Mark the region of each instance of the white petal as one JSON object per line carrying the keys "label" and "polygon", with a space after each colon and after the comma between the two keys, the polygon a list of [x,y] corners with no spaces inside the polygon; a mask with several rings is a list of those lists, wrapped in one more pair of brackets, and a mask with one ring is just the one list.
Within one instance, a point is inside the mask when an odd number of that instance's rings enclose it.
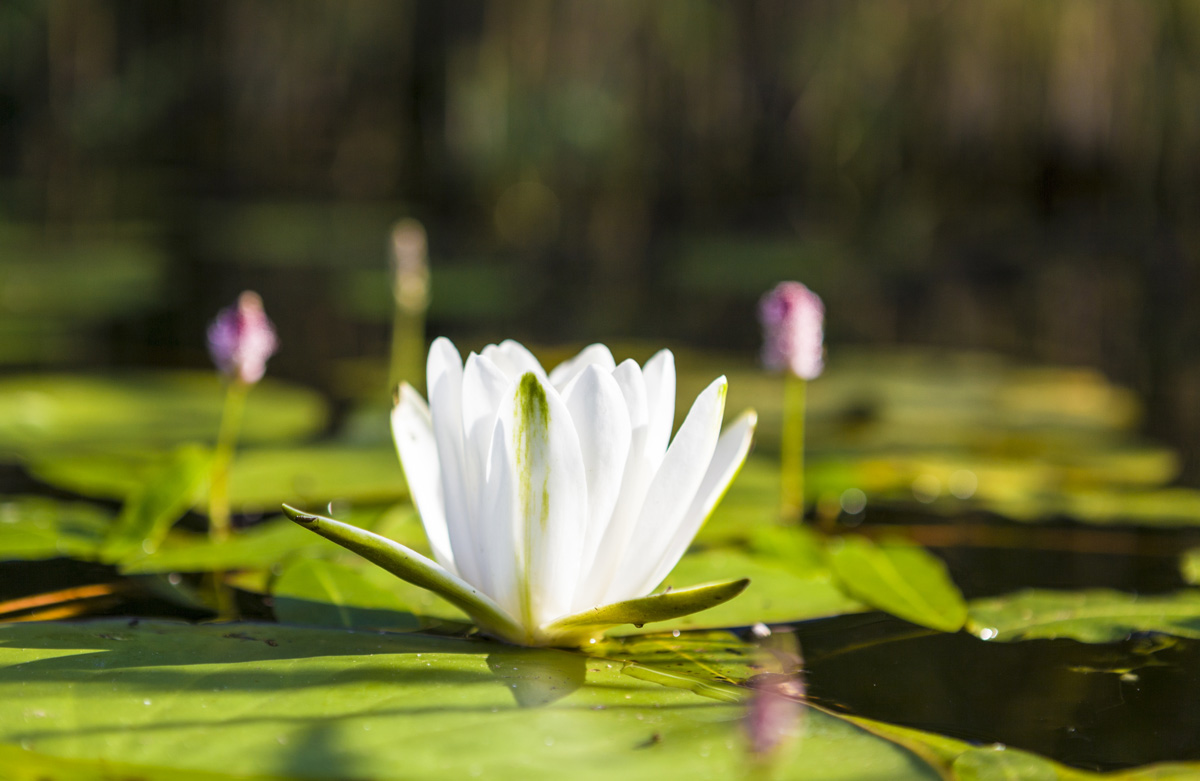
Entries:
{"label": "white petal", "polygon": [[605,373],[610,374],[616,366],[615,361],[608,347],[602,344],[594,344],[585,348],[575,356],[561,363],[550,372],[549,379],[552,385],[562,393],[568,383],[575,378],[588,367],[594,365],[599,366]]}
{"label": "white petal", "polygon": [[645,444],[648,428],[649,411],[645,384],[641,369],[633,360],[626,360],[615,369],[612,376],[617,383],[625,400],[631,423],[631,440],[618,500],[609,523],[597,548],[592,566],[583,580],[575,602],[584,609],[602,604],[625,550],[656,467],[647,461]]}
{"label": "white petal", "polygon": [[749,452],[757,420],[756,412],[748,410],[725,430],[718,441],[713,457],[694,499],[687,511],[685,516],[652,572],[638,587],[637,593],[647,593],[664,580],[677,563],[725,493],[742,466]]}
{"label": "white petal", "polygon": [[461,357],[452,343],[444,338],[437,338],[431,346],[427,364],[427,381],[434,434],[442,478],[443,498],[450,543],[457,570],[463,579],[474,585],[480,585],[480,573],[474,550],[464,471],[464,449],[462,419],[462,397],[463,367]]}
{"label": "white petal", "polygon": [[535,357],[521,344],[512,340],[506,340],[498,345],[488,345],[482,350],[482,355],[490,360],[508,376],[511,380],[516,381],[527,372],[532,372],[545,379],[545,371]]}
{"label": "white petal", "polygon": [[499,407],[506,393],[514,384],[493,362],[472,352],[468,357],[463,373],[462,396],[462,425],[464,437],[463,462],[464,489],[467,502],[468,523],[467,528],[473,544],[474,558],[480,580],[476,585],[488,593],[493,587],[494,580],[489,564],[492,558],[485,541],[483,523],[488,513],[483,497],[488,465],[489,450]]}
{"label": "white petal", "polygon": [[580,562],[587,509],[587,487],[580,445],[569,411],[558,393],[544,380],[531,372],[524,375],[513,392],[502,404],[499,415],[511,471],[514,477],[512,503],[514,540],[518,548],[518,615],[526,625],[536,627],[569,613],[581,567]]}
{"label": "white petal", "polygon": [[605,602],[616,601],[643,595],[637,590],[650,575],[674,537],[695,497],[712,459],[719,435],[725,400],[727,383],[725,377],[720,377],[707,387],[696,400],[666,453],[650,485],[624,555],[610,586]]}
{"label": "white petal", "polygon": [[486,479],[481,506],[480,536],[488,559],[486,592],[510,615],[522,623],[519,591],[520,575],[525,569],[524,561],[523,526],[520,522],[515,493],[515,479],[507,446],[503,421],[496,419],[488,451]]}
{"label": "white petal", "polygon": [[391,414],[392,432],[412,500],[418,511],[435,558],[447,570],[456,573],[447,527],[443,499],[440,469],[429,408],[412,387],[405,383],[400,386],[398,401]]}
{"label": "white petal", "polygon": [[[632,432],[625,399],[615,379],[600,365],[592,365],[585,368],[573,382],[565,400],[579,438],[587,487],[588,506],[581,561],[580,580],[591,569],[598,548],[611,519],[619,497],[630,447]],[[589,604],[575,604],[572,610],[582,610],[595,605]],[[577,592],[576,598],[587,598]]]}
{"label": "white petal", "polygon": [[646,364],[643,370],[648,404],[648,429],[645,450],[647,457],[656,469],[667,448],[674,422],[676,391],[676,374],[673,354],[668,350],[662,350],[654,355]]}

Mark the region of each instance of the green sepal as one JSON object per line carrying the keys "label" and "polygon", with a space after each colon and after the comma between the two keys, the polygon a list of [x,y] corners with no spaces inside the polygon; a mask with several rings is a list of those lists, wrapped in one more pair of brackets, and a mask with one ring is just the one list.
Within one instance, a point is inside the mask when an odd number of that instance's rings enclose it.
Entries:
{"label": "green sepal", "polygon": [[550,635],[573,635],[624,624],[632,624],[639,627],[647,623],[668,620],[708,609],[729,601],[744,591],[750,581],[746,578],[735,580],[704,584],[628,600],[594,608],[556,620],[546,627],[545,632]]}
{"label": "green sepal", "polygon": [[526,635],[494,600],[479,591],[432,560],[392,540],[348,524],[322,516],[302,512],[285,504],[283,508],[288,517],[299,525],[310,530],[359,555],[409,583],[436,593],[469,614],[484,630],[503,639],[518,642]]}

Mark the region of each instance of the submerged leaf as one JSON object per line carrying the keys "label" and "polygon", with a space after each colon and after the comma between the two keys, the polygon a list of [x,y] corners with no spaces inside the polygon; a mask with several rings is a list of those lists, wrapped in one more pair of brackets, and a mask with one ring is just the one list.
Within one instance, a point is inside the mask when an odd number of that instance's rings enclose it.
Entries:
{"label": "submerged leaf", "polygon": [[977,600],[971,603],[967,630],[985,640],[1007,641],[1035,639],[1069,638],[1086,643],[1105,643],[1121,640],[1136,632],[1159,632],[1183,637],[1200,638],[1200,590],[1186,590],[1166,595],[1144,596],[1106,589],[1079,591],[1028,590],[1001,597]]}
{"label": "submerged leaf", "polygon": [[1161,632],[1182,637],[1200,637],[1200,590],[1191,589],[1163,595],[1145,596],[1106,589],[1093,589],[1082,591],[1054,591],[1031,589],[1012,594],[971,602],[971,618],[967,622],[967,631],[981,638],[999,641],[1068,637],[1083,643],[1111,643],[1127,637],[1135,632]]}

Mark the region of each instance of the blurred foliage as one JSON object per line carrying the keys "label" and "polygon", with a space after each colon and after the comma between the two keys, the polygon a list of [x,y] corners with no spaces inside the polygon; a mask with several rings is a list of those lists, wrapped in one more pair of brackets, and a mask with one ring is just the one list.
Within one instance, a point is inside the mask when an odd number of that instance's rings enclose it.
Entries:
{"label": "blurred foliage", "polygon": [[[0,272],[0,360],[9,363],[146,359],[171,362],[163,347],[200,359],[188,346],[208,314],[250,282],[262,290],[284,333],[276,370],[325,385],[330,359],[385,354],[390,308],[384,274],[387,227],[400,216],[417,215],[429,229],[434,275],[433,330],[562,338],[648,333],[745,349],[756,344],[753,299],[779,278],[802,278],[827,299],[831,342],[919,342],[984,349],[1102,369],[1150,397],[1149,427],[1182,447],[1189,476],[1200,476],[1200,420],[1191,401],[1200,389],[1196,295],[1200,234],[1194,224],[1200,163],[1200,11],[1184,0],[1103,3],[988,0],[968,5],[853,2],[640,3],[363,1],[347,9],[314,2],[16,2],[0,11],[0,259],[43,258],[37,279]],[[94,314],[93,287],[119,329],[24,312],[34,301]]]}

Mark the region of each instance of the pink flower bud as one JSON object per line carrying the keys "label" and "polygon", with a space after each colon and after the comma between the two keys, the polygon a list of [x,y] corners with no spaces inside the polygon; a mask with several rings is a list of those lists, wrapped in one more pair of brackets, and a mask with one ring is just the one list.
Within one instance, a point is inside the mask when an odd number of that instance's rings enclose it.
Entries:
{"label": "pink flower bud", "polygon": [[258,382],[264,376],[267,361],[276,350],[278,345],[274,327],[265,314],[260,296],[253,291],[245,291],[240,295],[236,306],[221,310],[207,331],[208,348],[213,361],[222,373],[243,383],[250,384]]}
{"label": "pink flower bud", "polygon": [[762,359],[767,368],[775,370],[784,369],[801,378],[811,380],[820,375],[823,369],[823,330],[824,308],[821,299],[804,285],[793,281],[781,283],[761,298],[759,305],[759,318],[764,330],[764,344]]}

